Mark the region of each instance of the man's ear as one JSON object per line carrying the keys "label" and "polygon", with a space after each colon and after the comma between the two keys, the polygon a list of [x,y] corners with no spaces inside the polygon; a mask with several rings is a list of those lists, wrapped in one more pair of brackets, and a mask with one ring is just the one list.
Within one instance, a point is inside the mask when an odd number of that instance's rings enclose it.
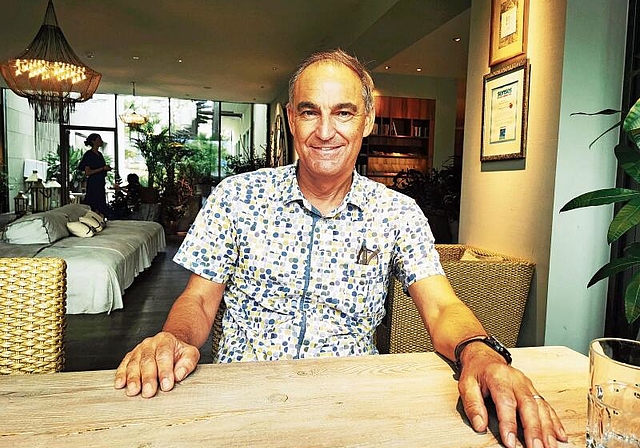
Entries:
{"label": "man's ear", "polygon": [[291,134],[295,134],[294,130],[295,126],[294,116],[294,112],[292,108],[290,103],[287,103],[286,107],[286,111],[287,119],[291,133]]}
{"label": "man's ear", "polygon": [[375,110],[373,107],[370,112],[366,114],[365,119],[365,125],[363,134],[363,138],[369,136],[372,131],[375,121]]}

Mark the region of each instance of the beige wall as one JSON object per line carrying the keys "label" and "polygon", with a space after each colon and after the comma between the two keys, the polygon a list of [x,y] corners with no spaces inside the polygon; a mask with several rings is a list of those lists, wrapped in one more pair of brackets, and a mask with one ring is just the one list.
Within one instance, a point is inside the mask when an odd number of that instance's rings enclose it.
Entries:
{"label": "beige wall", "polygon": [[[575,65],[565,66],[565,48],[572,50],[571,59],[583,60],[582,77],[590,74],[589,69],[611,62],[601,50],[624,39],[625,17],[621,7],[625,0],[582,0],[530,1],[528,43],[527,55],[531,65],[530,90],[526,159],[480,163],[480,148],[483,76],[489,72],[488,61],[490,11],[491,0],[474,0],[472,4],[467,90],[460,235],[461,242],[529,259],[537,264],[519,345],[539,345],[545,343],[545,328],[548,308],[567,301],[567,294],[575,295],[578,291],[565,291],[548,297],[552,230],[561,204],[555,205],[555,197],[565,202],[573,196],[557,190],[556,172],[557,164],[559,135],[564,134],[561,125],[570,111],[562,104],[577,93],[586,94],[588,90],[563,91],[563,71],[576,69]],[[588,30],[591,38],[566,33],[566,28],[584,24],[584,15],[590,17]],[[558,177],[566,181],[583,176],[577,166],[564,165]],[[602,165],[589,167],[593,172],[610,173],[614,164],[614,160],[602,161]],[[575,302],[568,312],[552,322],[561,328],[580,304]],[[558,276],[571,277],[574,266],[557,264]],[[587,316],[588,326],[601,328],[603,316]],[[562,338],[553,338],[553,343],[564,343],[582,351],[582,344],[570,344]],[[594,10],[609,10],[610,5],[616,4],[615,13],[593,14]],[[571,240],[575,236],[569,231],[556,237],[560,240]],[[576,150],[586,154],[588,148],[580,142]],[[617,66],[618,76],[612,80],[620,86],[621,67]],[[593,221],[605,221],[608,216],[601,214]],[[587,279],[581,284],[579,294],[583,294]],[[590,241],[584,240],[579,243],[586,246]]]}

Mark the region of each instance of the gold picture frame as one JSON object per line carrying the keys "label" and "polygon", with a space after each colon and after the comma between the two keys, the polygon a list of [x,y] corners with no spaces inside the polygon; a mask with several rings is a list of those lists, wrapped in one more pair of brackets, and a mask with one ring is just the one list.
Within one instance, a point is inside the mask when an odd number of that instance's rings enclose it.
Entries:
{"label": "gold picture frame", "polygon": [[484,76],[484,84],[481,147],[480,156],[481,162],[488,161],[514,159],[523,159],[526,155],[526,146],[529,92],[529,77],[530,67],[528,59],[523,59]]}
{"label": "gold picture frame", "polygon": [[528,6],[528,0],[492,0],[491,15],[491,33],[489,57],[489,66],[493,66],[497,64],[526,53],[527,38]]}

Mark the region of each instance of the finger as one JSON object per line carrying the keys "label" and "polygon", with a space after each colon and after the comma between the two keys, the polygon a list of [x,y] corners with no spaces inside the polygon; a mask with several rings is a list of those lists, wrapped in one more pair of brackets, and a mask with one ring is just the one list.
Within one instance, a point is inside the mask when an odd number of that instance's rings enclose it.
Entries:
{"label": "finger", "polygon": [[535,393],[530,396],[526,395],[521,399],[520,410],[522,416],[524,436],[527,447],[540,448],[544,447],[551,448],[557,448],[557,443],[553,433],[553,430],[549,413],[549,407],[544,399]]}
{"label": "finger", "polygon": [[559,417],[553,408],[550,408],[550,415],[555,436],[557,439],[563,442],[568,442],[568,437]]}
{"label": "finger", "polygon": [[149,350],[142,353],[139,364],[140,368],[139,368],[142,388],[141,393],[142,397],[147,398],[155,396],[158,388],[158,367],[156,354],[156,350]]}
{"label": "finger", "polygon": [[126,389],[125,391],[127,396],[134,396],[140,393],[141,389],[140,364],[138,359],[132,355],[129,361],[126,366]]}
{"label": "finger", "polygon": [[[560,420],[555,411],[544,398],[534,393],[533,397],[538,409],[538,413],[540,421],[541,434],[540,439],[546,448],[557,448],[557,441],[559,440],[564,442],[567,441],[567,437]],[[533,436],[530,443],[534,444],[537,437]],[[527,439],[527,430],[525,427],[525,439]]]}
{"label": "finger", "polygon": [[499,422],[499,431],[501,439],[508,448],[516,448],[517,420],[517,402],[512,390],[498,389],[497,387],[490,391],[495,404],[497,417]]}
{"label": "finger", "polygon": [[161,390],[168,391],[174,387],[175,380],[174,373],[174,366],[175,360],[178,356],[179,344],[175,339],[171,338],[165,340],[159,344],[156,350],[155,357],[156,369]]}
{"label": "finger", "polygon": [[115,389],[120,389],[124,388],[127,382],[127,378],[126,371],[129,360],[131,356],[131,351],[125,355],[125,356],[121,362],[116,370],[114,385]]}
{"label": "finger", "polygon": [[488,426],[488,413],[484,402],[484,398],[482,392],[478,383],[474,377],[469,375],[470,376],[463,376],[458,383],[458,387],[464,410],[473,428],[477,432],[485,432]]}
{"label": "finger", "polygon": [[181,349],[176,360],[174,369],[175,381],[181,381],[193,371],[196,367],[200,357],[200,351],[196,347],[188,345],[184,345]]}

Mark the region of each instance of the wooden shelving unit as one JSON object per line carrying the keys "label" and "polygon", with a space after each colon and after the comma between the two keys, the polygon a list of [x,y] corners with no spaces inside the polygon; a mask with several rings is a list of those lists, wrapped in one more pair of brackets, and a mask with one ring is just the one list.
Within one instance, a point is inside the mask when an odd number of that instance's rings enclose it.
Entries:
{"label": "wooden shelving unit", "polygon": [[399,171],[410,169],[416,169],[424,172],[432,167],[433,155],[433,141],[435,110],[435,100],[427,99],[379,96],[375,98],[376,119],[372,133],[363,143],[361,152],[358,161],[358,168],[359,172],[374,180],[391,185],[394,177]]}

